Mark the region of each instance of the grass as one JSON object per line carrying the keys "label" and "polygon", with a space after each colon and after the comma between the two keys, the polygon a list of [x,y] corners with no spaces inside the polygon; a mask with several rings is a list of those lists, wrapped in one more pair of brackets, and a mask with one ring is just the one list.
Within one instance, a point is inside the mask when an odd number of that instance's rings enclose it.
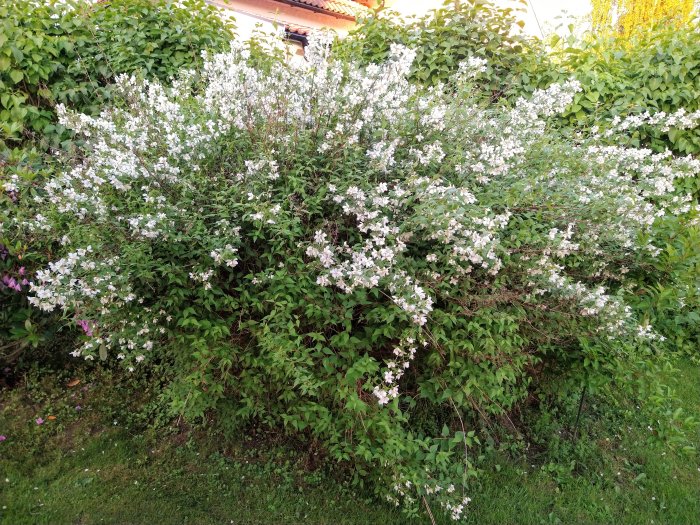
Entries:
{"label": "grass", "polygon": [[[69,376],[59,374],[47,378],[32,374],[22,385],[3,392],[0,414],[0,433],[8,438],[0,444],[0,524],[178,523],[207,524],[375,524],[429,523],[425,517],[410,521],[394,509],[370,499],[368,495],[349,486],[328,467],[310,468],[308,454],[265,437],[251,436],[226,444],[200,430],[189,430],[171,424],[148,428],[140,418],[149,406],[144,400],[125,399],[122,387],[107,374],[94,373],[89,383],[67,387]],[[479,461],[484,473],[474,487],[467,522],[477,524],[642,524],[700,524],[700,462],[696,456],[674,452],[642,426],[602,427],[592,418],[584,419],[584,433],[578,443],[514,456],[493,450]],[[700,367],[684,360],[672,378],[686,413],[700,416]],[[700,436],[695,429],[691,439],[700,448]],[[37,426],[37,416],[46,420]]]}
{"label": "grass", "polygon": [[[642,524],[697,525],[700,521],[700,460],[695,453],[670,450],[667,444],[655,437],[642,422],[616,427],[609,421],[598,421],[591,418],[584,420],[584,435],[573,450],[552,449],[515,460],[510,456],[494,454],[487,458],[484,467],[487,471],[475,491],[467,524],[509,524],[530,525],[549,524]],[[684,413],[700,419],[700,366],[683,359],[667,380],[673,386]],[[700,434],[697,428],[689,427],[689,437],[695,448],[700,449]]]}
{"label": "grass", "polygon": [[[155,430],[144,428],[137,415],[128,413],[129,406],[120,404],[121,388],[107,375],[96,374],[89,383],[68,388],[69,376],[39,380],[31,377],[23,386],[4,392],[0,421],[0,433],[8,437],[0,446],[0,524],[89,524],[93,523],[176,524],[272,524],[303,523],[326,524],[365,524],[368,518],[387,524],[405,523],[405,517],[395,509],[378,506],[366,496],[360,496],[345,485],[309,468],[303,455],[276,445],[262,448],[251,446],[252,438],[222,448],[216,440],[200,431],[189,431],[181,426],[164,426]],[[40,426],[36,422],[37,416],[45,420]]]}
{"label": "grass", "polygon": [[285,523],[351,524],[364,523],[369,515],[384,523],[399,523],[402,517],[390,510],[378,509],[354,498],[341,487],[328,487],[296,479],[293,469],[268,463],[260,465],[217,455],[202,456],[189,446],[176,446],[171,442],[158,449],[151,449],[147,440],[118,429],[107,429],[75,449],[55,454],[27,470],[20,466],[10,466],[5,474],[10,480],[3,489],[2,505],[7,506],[1,522],[10,524],[31,523],[174,523],[221,523],[252,524]]}

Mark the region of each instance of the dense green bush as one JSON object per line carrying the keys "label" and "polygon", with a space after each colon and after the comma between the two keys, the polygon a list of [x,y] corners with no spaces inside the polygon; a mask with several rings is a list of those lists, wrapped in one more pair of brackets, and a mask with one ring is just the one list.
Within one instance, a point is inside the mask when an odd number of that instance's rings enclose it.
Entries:
{"label": "dense green bush", "polygon": [[339,55],[363,63],[374,63],[386,60],[392,44],[401,44],[415,49],[417,54],[410,76],[414,81],[427,85],[434,85],[446,82],[458,71],[459,64],[471,56],[486,60],[486,70],[478,81],[478,87],[492,99],[498,99],[505,96],[518,97],[548,85],[554,81],[565,80],[548,56],[541,42],[513,29],[524,24],[515,17],[511,8],[501,8],[484,1],[469,0],[457,2],[446,2],[446,7],[432,12],[424,18],[400,21],[383,13],[366,18],[345,38],[338,40],[335,45]]}
{"label": "dense green bush", "polygon": [[[697,24],[691,24],[682,31],[661,27],[653,31],[641,32],[631,41],[597,39],[579,44],[579,47],[564,47],[555,58],[559,61],[586,86],[586,97],[579,104],[581,113],[573,113],[577,118],[573,124],[592,126],[595,122],[611,120],[616,116],[624,117],[637,114],[666,112],[673,113],[682,108],[690,114],[700,109],[700,29]],[[664,132],[657,127],[644,127],[632,135],[633,145],[648,145],[657,152],[668,148],[680,154],[700,154],[700,128],[696,124],[684,130],[676,127]]]}
{"label": "dense green bush", "polygon": [[55,1],[17,0],[0,4],[0,140],[16,146],[29,139],[55,146],[59,140],[67,138],[60,126],[56,126],[54,106],[59,103],[93,114],[111,98],[111,84],[118,74],[140,71],[149,77],[166,80],[183,67],[189,67],[200,62],[202,49],[226,49],[231,36],[231,30],[213,7],[200,0],[115,0],[93,3],[82,0]]}
{"label": "dense green bush", "polygon": [[245,49],[209,57],[201,73],[187,72],[170,87],[134,78],[120,79],[117,105],[94,118],[61,110],[61,122],[86,138],[85,150],[30,199],[31,187],[17,179],[17,224],[25,238],[61,241],[48,267],[35,275],[30,302],[41,310],[61,312],[84,332],[74,356],[120,363],[133,372],[147,365],[170,366],[175,379],[168,391],[175,411],[196,419],[214,409],[225,426],[257,424],[299,433],[320,443],[332,459],[352,465],[358,480],[370,479],[380,495],[413,511],[428,498],[458,519],[474,493],[472,455],[479,444],[478,423],[498,421],[535,398],[568,397],[581,389],[629,388],[652,363],[662,338],[645,319],[638,319],[624,298],[661,249],[654,244],[654,225],[663,214],[697,231],[696,210],[673,183],[700,171],[699,162],[606,145],[599,133],[567,138],[547,127],[551,117],[566,110],[581,87],[574,83],[558,84],[505,108],[484,108],[473,92],[486,65],[476,57],[467,57],[449,90],[425,90],[407,80],[414,58],[407,49],[394,45],[386,62],[364,68],[329,57],[319,40],[310,45],[306,66],[252,67]]}
{"label": "dense green bush", "polygon": [[[0,2],[0,187],[4,190],[0,195],[0,362],[14,361],[25,347],[39,345],[60,346],[68,341],[57,337],[59,326],[55,319],[31,309],[26,298],[27,283],[36,270],[52,257],[55,238],[39,244],[35,238],[18,236],[8,214],[18,205],[19,194],[14,189],[18,181],[36,185],[42,180],[51,177],[54,161],[45,151],[47,147],[68,146],[73,135],[56,121],[55,104],[60,103],[85,113],[94,114],[111,100],[112,84],[119,74],[134,73],[166,81],[183,67],[198,67],[201,63],[203,49],[228,49],[232,28],[220,19],[215,9],[200,0],[114,0],[99,3],[80,1],[47,2],[31,0]],[[34,194],[26,194],[21,198],[32,199]]]}
{"label": "dense green bush", "polygon": [[637,283],[635,287],[630,289],[628,296],[630,303],[640,316],[648,320],[656,330],[667,338],[667,348],[671,351],[681,351],[700,359],[700,239],[697,227],[675,217],[668,217],[657,222],[653,237],[653,244],[662,248],[660,256],[647,262],[642,271],[634,276]]}
{"label": "dense green bush", "polygon": [[[565,115],[561,124],[575,129],[614,128],[614,132],[607,131],[607,140],[612,144],[647,148],[655,152],[671,151],[676,154],[698,156],[700,151],[700,30],[696,22],[681,32],[664,27],[638,34],[631,40],[596,38],[566,46],[556,46],[553,58],[581,82],[583,89]],[[658,259],[649,262],[644,270],[636,275],[637,287],[629,293],[631,303],[640,316],[650,320],[668,339],[670,351],[681,349],[698,356],[700,329],[700,245],[695,229],[673,219],[667,219],[658,223],[654,233],[654,243],[664,251]],[[700,176],[679,180],[679,187],[700,199]],[[667,125],[658,125],[658,120],[664,121]]]}
{"label": "dense green bush", "polygon": [[[612,73],[595,54],[595,46],[567,49],[551,59],[537,42],[510,33],[511,16],[481,2],[466,2],[407,28],[373,17],[352,38],[335,46],[332,60],[318,41],[310,47],[308,70],[263,55],[264,44],[211,57],[170,84],[168,80],[179,64],[199,64],[199,45],[183,43],[167,14],[180,8],[169,2],[125,2],[86,8],[36,11],[43,26],[60,52],[54,68],[38,59],[25,70],[51,78],[50,96],[39,99],[44,80],[15,82],[7,101],[27,85],[26,111],[7,112],[5,134],[14,145],[45,135],[44,147],[76,132],[81,140],[58,161],[57,176],[41,184],[46,164],[38,152],[16,150],[3,158],[0,338],[0,357],[13,357],[25,345],[55,338],[56,317],[82,332],[73,356],[123,366],[134,373],[153,365],[172,379],[167,392],[174,412],[195,419],[210,415],[229,431],[250,423],[279,428],[319,443],[330,458],[353,467],[357,481],[370,480],[379,494],[413,512],[425,501],[436,501],[456,518],[475,494],[473,455],[480,451],[481,426],[513,429],[517,416],[538,402],[572,406],[591,392],[604,402],[619,394],[662,406],[666,395],[650,376],[664,361],[662,348],[698,348],[699,222],[691,197],[700,163],[637,148],[693,134],[692,126],[663,130],[679,116],[644,116],[641,105],[614,102],[615,86],[633,67]],[[206,46],[222,47],[224,31],[208,10],[203,22]],[[681,415],[660,413],[652,430],[661,436],[684,424]],[[537,90],[574,73],[583,81]],[[681,67],[676,88],[692,76]],[[671,66],[658,51],[659,71]],[[165,46],[151,48],[163,29]],[[119,72],[137,72],[110,85]],[[86,64],[99,74],[80,77]],[[52,103],[63,102],[56,123]],[[65,38],[64,21],[78,37]],[[416,57],[395,43],[416,47]],[[682,105],[659,106],[671,113]],[[45,257],[51,262],[34,276]],[[162,81],[144,81],[143,72]]]}
{"label": "dense green bush", "polygon": [[32,309],[27,300],[28,285],[35,271],[47,262],[47,254],[43,254],[26,238],[17,235],[11,219],[12,210],[19,205],[19,194],[16,190],[19,184],[30,185],[41,179],[46,169],[41,155],[35,151],[17,149],[0,161],[0,182],[4,191],[0,194],[0,362],[3,366],[19,357],[22,351],[30,345],[35,347],[40,343],[46,342],[59,326],[54,322],[56,316],[49,316]]}

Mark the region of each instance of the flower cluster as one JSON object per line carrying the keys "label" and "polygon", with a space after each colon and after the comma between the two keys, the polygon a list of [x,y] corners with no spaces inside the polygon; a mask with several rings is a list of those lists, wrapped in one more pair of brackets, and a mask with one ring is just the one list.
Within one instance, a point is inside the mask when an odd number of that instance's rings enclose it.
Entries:
{"label": "flower cluster", "polygon": [[57,308],[76,311],[89,307],[94,308],[98,314],[109,315],[113,308],[121,308],[136,298],[132,292],[126,276],[121,273],[118,259],[114,257],[95,260],[92,245],[85,248],[81,248],[54,262],[49,263],[48,269],[37,271],[36,279],[30,286],[32,294],[29,298],[30,304],[45,311],[51,311]]}
{"label": "flower cluster", "polygon": [[673,128],[680,129],[691,129],[697,127],[700,122],[700,110],[690,113],[683,108],[669,114],[663,111],[652,113],[646,111],[640,114],[627,115],[624,119],[618,115],[612,120],[610,128],[605,131],[604,136],[611,137],[616,133],[635,129],[645,125],[658,127],[662,132],[667,132]]}
{"label": "flower cluster", "polygon": [[406,246],[398,226],[392,224],[391,215],[400,199],[407,193],[399,186],[391,188],[386,184],[380,184],[372,193],[368,194],[352,185],[344,194],[336,193],[332,200],[342,207],[344,213],[355,215],[359,232],[368,236],[360,245],[351,246],[347,243],[337,249],[331,245],[324,231],[317,231],[314,238],[314,243],[307,248],[307,255],[318,259],[325,270],[316,282],[324,286],[334,285],[349,294],[357,288],[371,288],[385,285],[389,288],[393,301],[410,315],[413,322],[418,325],[424,325],[432,308],[432,298],[404,270],[396,270],[395,266]]}

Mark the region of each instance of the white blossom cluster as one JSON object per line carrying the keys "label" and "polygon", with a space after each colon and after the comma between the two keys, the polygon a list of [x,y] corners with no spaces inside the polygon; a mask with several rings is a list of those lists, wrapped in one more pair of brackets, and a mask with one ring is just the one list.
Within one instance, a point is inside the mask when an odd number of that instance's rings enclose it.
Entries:
{"label": "white blossom cluster", "polygon": [[347,293],[351,293],[355,288],[373,288],[385,284],[390,291],[393,301],[410,315],[415,324],[424,325],[432,308],[432,298],[404,270],[396,269],[395,265],[406,246],[398,227],[391,222],[392,210],[406,192],[399,186],[391,188],[385,184],[379,184],[370,195],[352,185],[344,194],[336,193],[332,200],[341,206],[344,213],[354,215],[357,221],[359,231],[369,237],[360,245],[351,246],[347,243],[337,248],[331,245],[324,231],[317,231],[312,245],[308,247],[306,253],[311,257],[317,258],[326,270],[316,281],[321,285],[326,286],[335,285]]}
{"label": "white blossom cluster", "polygon": [[34,306],[46,311],[57,309],[80,311],[90,303],[99,313],[109,314],[111,308],[119,308],[136,299],[124,276],[120,275],[119,259],[115,258],[96,259],[92,246],[88,245],[85,249],[81,248],[54,262],[49,263],[48,269],[37,271],[36,280],[29,285],[32,293],[28,300]]}
{"label": "white blossom cluster", "polygon": [[[409,335],[398,345],[393,350],[393,358],[386,361],[386,369],[383,374],[382,386],[375,386],[373,392],[380,405],[385,405],[391,400],[398,397],[398,383],[401,378],[409,367],[416,354],[417,348],[417,343],[415,338]],[[427,346],[427,341],[423,340],[421,346]]]}
{"label": "white blossom cluster", "polygon": [[422,483],[415,483],[406,479],[394,479],[392,487],[393,491],[396,495],[391,494],[387,494],[386,498],[388,502],[398,506],[403,502],[405,504],[414,505],[416,501],[414,494],[414,489],[418,486],[425,495],[433,497],[439,497],[440,506],[445,510],[452,520],[459,521],[463,516],[464,511],[473,499],[462,494],[461,497],[456,493],[457,489],[453,483],[445,485],[439,483],[434,480],[430,480]]}
{"label": "white blossom cluster", "polygon": [[471,501],[471,497],[465,496],[461,501],[455,504],[448,501],[444,502],[443,506],[449,513],[451,518],[456,521],[460,520],[464,511],[467,506]]}
{"label": "white blossom cluster", "polygon": [[652,113],[648,111],[638,114],[629,115],[624,118],[615,115],[611,123],[611,127],[605,131],[603,135],[607,137],[611,137],[616,133],[635,129],[645,125],[658,127],[662,132],[669,132],[672,128],[681,129],[689,129],[696,128],[700,123],[700,110],[691,113],[682,108],[670,114],[663,111]]}
{"label": "white blossom cluster", "polygon": [[147,360],[155,345],[167,335],[169,325],[174,318],[163,310],[155,311],[149,307],[142,307],[139,312],[128,319],[123,319],[104,327],[96,322],[90,338],[70,354],[75,357],[81,357],[87,360],[94,360],[97,354],[103,359],[107,354],[107,348],[115,351],[117,360],[125,363],[127,370],[131,372],[135,371],[135,366]]}
{"label": "white blossom cluster", "polygon": [[481,57],[472,56],[458,65],[458,73],[462,78],[463,80],[467,80],[471,78],[477,78],[482,73],[486,72],[488,65],[487,61]]}
{"label": "white blossom cluster", "polygon": [[210,252],[211,257],[217,265],[224,265],[228,267],[233,268],[238,265],[237,252],[238,250],[230,244],[226,244],[223,249],[215,249]]}

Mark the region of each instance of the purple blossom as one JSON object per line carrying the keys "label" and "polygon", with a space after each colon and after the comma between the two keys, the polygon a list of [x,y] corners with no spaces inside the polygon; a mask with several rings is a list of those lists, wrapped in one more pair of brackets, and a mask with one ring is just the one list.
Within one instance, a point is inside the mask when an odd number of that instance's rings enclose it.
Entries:
{"label": "purple blossom", "polygon": [[40,417],[35,420],[35,421],[37,425],[42,425],[44,422],[43,418]]}
{"label": "purple blossom", "polygon": [[75,408],[76,412],[77,411],[83,410],[82,409],[81,405],[76,405]]}
{"label": "purple blossom", "polygon": [[84,333],[90,337],[93,335],[93,331],[92,326],[90,321],[86,320],[77,320],[76,323],[84,332]]}
{"label": "purple blossom", "polygon": [[0,442],[1,442],[6,440],[6,436],[4,435],[0,435]]}
{"label": "purple blossom", "polygon": [[9,274],[4,274],[2,278],[2,282],[5,286],[9,288],[17,291],[21,291],[21,286],[19,282],[14,278],[8,275]]}

